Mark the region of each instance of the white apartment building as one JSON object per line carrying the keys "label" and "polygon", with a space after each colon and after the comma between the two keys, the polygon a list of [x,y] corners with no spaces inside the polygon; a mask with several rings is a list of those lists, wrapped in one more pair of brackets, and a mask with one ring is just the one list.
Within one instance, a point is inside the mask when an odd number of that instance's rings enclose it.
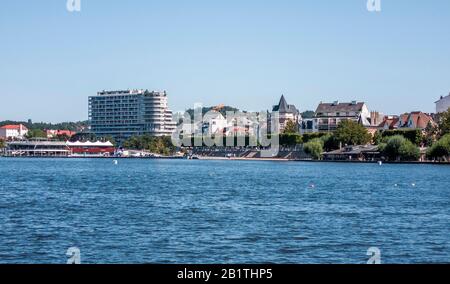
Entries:
{"label": "white apartment building", "polygon": [[335,131],[341,121],[346,120],[351,120],[357,122],[366,127],[371,126],[370,117],[371,119],[371,114],[366,104],[362,102],[353,101],[349,103],[340,103],[336,101],[332,103],[320,103],[316,111],[315,116],[315,121],[314,125],[316,131],[322,132],[326,132]]}
{"label": "white apartment building", "polygon": [[5,140],[10,139],[23,139],[28,132],[28,130],[24,125],[20,124],[21,125],[6,125],[2,127],[0,127],[0,138]]}
{"label": "white apartment building", "polygon": [[441,96],[440,100],[439,100],[435,102],[436,106],[436,113],[442,113],[447,111],[450,107],[450,94],[446,96],[445,97]]}
{"label": "white apartment building", "polygon": [[176,130],[176,122],[173,121],[173,116],[172,112],[168,107],[168,97],[166,92],[158,92],[139,89],[140,90],[99,91],[96,96],[89,97],[89,119],[91,131],[98,136],[112,136],[117,141],[123,141],[133,136],[148,134],[154,136],[170,136]]}

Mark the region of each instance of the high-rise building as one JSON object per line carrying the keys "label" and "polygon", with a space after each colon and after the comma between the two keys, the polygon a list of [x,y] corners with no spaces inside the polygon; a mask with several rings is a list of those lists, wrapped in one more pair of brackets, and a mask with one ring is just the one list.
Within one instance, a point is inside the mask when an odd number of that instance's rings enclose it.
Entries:
{"label": "high-rise building", "polygon": [[104,91],[98,92],[96,96],[89,97],[89,120],[91,132],[101,137],[111,136],[117,141],[121,142],[133,136],[148,134],[152,136],[169,136],[176,130],[176,122],[172,121],[172,112],[168,107],[168,97],[166,92],[157,92],[145,90],[121,90],[117,91]]}

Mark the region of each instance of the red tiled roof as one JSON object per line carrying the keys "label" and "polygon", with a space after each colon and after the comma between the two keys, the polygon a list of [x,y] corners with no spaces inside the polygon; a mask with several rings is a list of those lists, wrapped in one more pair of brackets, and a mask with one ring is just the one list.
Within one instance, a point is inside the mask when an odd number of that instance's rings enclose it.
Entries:
{"label": "red tiled roof", "polygon": [[406,113],[405,114],[401,114],[398,121],[400,125],[398,126],[401,127],[405,127],[408,121],[409,115],[411,114]]}
{"label": "red tiled roof", "polygon": [[8,129],[19,130],[21,126],[22,126],[23,131],[24,130],[28,130],[27,129],[24,125],[6,125],[1,127],[0,128],[3,129]]}
{"label": "red tiled roof", "polygon": [[409,115],[408,120],[408,121],[411,120],[413,125],[412,126],[413,128],[417,128],[424,129],[427,127],[429,122],[433,122],[433,119],[428,115],[424,113],[420,112],[413,112]]}
{"label": "red tiled roof", "polygon": [[48,130],[46,131],[48,136],[52,136],[65,135],[69,137],[71,137],[75,135],[77,133],[69,130]]}
{"label": "red tiled roof", "polygon": [[383,121],[379,126],[379,127],[383,127],[383,128],[387,126],[390,129],[394,129],[399,121],[399,117],[395,117],[397,116],[393,117],[385,117]]}

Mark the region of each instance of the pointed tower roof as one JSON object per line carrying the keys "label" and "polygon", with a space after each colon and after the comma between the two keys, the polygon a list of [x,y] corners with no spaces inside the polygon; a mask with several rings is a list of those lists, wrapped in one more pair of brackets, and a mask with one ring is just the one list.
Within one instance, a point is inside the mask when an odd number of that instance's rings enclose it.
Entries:
{"label": "pointed tower roof", "polygon": [[273,107],[273,111],[277,111],[281,113],[294,113],[298,112],[294,105],[290,105],[288,104],[283,94],[280,99],[279,104]]}
{"label": "pointed tower roof", "polygon": [[285,99],[284,95],[282,95],[278,106],[279,106],[279,111],[282,112],[286,112],[289,108],[289,107]]}

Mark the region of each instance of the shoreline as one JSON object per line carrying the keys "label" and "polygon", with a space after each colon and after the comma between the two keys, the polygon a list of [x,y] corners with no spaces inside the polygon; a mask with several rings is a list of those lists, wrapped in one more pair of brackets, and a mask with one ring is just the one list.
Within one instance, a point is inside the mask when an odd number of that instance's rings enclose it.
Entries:
{"label": "shoreline", "polygon": [[[271,158],[248,158],[230,157],[232,158],[224,157],[208,157],[199,157],[196,159],[188,159],[190,160],[209,161],[244,161],[277,162],[295,162],[318,163],[363,164],[378,164],[379,161],[363,161],[331,160],[319,160],[303,159],[305,160],[297,159]],[[44,157],[46,156],[38,157],[20,157],[0,156],[0,159],[11,159],[13,158],[24,159],[28,158],[33,159],[100,159],[125,160],[127,159],[131,160],[189,160],[182,157]],[[450,165],[450,162],[443,162],[421,161],[381,161],[385,164],[426,165]]]}
{"label": "shoreline", "polygon": [[[298,159],[294,159],[272,158],[242,158],[210,157],[202,157],[197,160],[215,160],[222,161],[226,160],[231,161],[265,161],[288,162],[296,162],[319,163],[341,163],[346,164],[344,163],[357,164],[378,164],[379,161],[356,161],[334,160],[311,160],[303,159],[305,160]],[[423,161],[425,162],[417,161],[383,161],[383,164],[414,164],[437,165],[450,165],[450,162],[441,162]]]}

